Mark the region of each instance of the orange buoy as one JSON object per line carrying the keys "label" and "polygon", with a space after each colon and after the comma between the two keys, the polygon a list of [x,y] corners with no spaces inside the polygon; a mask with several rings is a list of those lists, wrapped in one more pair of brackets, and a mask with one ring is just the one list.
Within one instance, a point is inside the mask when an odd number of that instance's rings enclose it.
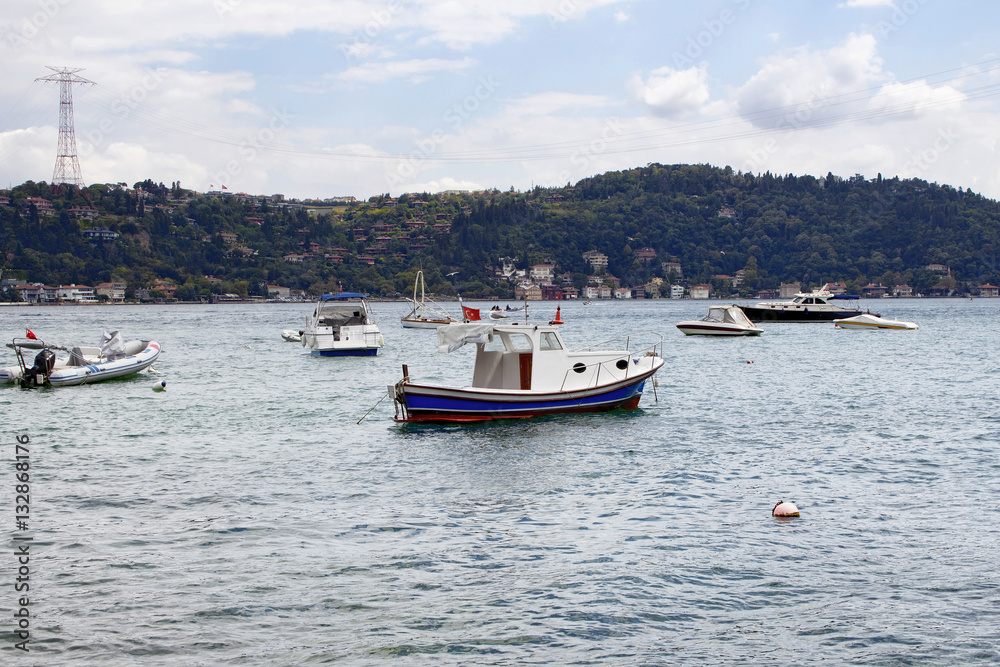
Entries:
{"label": "orange buoy", "polygon": [[555,319],[549,321],[549,325],[560,325],[565,323],[561,319],[561,306],[557,306],[557,311]]}
{"label": "orange buoy", "polygon": [[796,517],[800,516],[799,510],[794,503],[783,501],[778,502],[772,510],[772,516],[779,517]]}

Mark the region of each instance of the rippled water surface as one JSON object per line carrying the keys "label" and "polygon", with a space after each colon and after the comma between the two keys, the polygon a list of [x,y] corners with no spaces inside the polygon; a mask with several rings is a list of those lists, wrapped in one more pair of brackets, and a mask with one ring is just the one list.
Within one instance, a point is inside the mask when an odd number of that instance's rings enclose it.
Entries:
{"label": "rippled water surface", "polygon": [[[12,654],[11,621],[0,624],[0,662],[46,665],[539,664],[995,664],[1000,662],[1000,418],[998,408],[1000,299],[867,301],[886,315],[920,323],[910,332],[846,331],[827,324],[766,324],[761,338],[722,340],[682,336],[673,325],[707,312],[705,301],[569,303],[562,308],[566,341],[573,347],[634,331],[662,332],[667,362],[635,411],[463,426],[395,425],[388,398],[357,424],[407,365],[414,380],[468,383],[473,352],[437,355],[433,331],[401,329],[402,303],[373,304],[387,343],[379,358],[315,358],[280,338],[280,329],[301,326],[310,304],[0,308],[3,337],[22,336],[25,325],[47,340],[96,345],[104,328],[120,328],[124,338],[155,337],[163,347],[156,374],[89,386],[28,391],[1,387],[3,516],[10,546],[0,558],[0,614],[9,619],[15,606],[13,536],[32,534],[30,655]],[[29,533],[14,531],[14,439],[30,436],[31,517]],[[776,521],[769,512],[780,498],[796,502],[802,517]],[[546,319],[555,305],[539,304],[532,309]],[[5,348],[0,366],[14,362]],[[166,392],[150,390],[162,378]]]}

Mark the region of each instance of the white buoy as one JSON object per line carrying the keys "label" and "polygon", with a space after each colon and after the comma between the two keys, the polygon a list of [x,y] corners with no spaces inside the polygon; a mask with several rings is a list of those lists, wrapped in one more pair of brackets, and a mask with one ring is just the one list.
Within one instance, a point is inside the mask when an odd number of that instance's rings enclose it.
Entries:
{"label": "white buoy", "polygon": [[156,384],[152,388],[154,392],[160,392],[165,391],[166,385],[166,380],[162,380]]}
{"label": "white buoy", "polygon": [[800,516],[799,510],[794,503],[788,502],[782,500],[776,504],[772,511],[772,516],[779,517],[796,517]]}

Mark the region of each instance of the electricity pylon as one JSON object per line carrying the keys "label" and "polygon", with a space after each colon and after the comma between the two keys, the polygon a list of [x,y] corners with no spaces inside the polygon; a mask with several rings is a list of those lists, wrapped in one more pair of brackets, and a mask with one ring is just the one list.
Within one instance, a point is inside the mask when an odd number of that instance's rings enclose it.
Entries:
{"label": "electricity pylon", "polygon": [[52,182],[54,184],[68,183],[80,187],[84,187],[76,146],[72,97],[72,83],[97,85],[93,82],[75,74],[84,68],[61,68],[45,66],[57,74],[39,78],[35,81],[56,82],[60,83],[60,103],[58,147]]}

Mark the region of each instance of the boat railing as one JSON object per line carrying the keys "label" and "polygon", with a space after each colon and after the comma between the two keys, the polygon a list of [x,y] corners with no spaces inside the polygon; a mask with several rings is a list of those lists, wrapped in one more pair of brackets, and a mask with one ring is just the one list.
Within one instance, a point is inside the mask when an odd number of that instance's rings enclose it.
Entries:
{"label": "boat railing", "polygon": [[637,349],[635,353],[642,354],[651,351],[657,356],[663,358],[663,337],[661,333],[650,331],[641,331],[633,333],[626,334],[588,345],[588,346],[572,350],[572,352],[594,351],[595,349],[607,350],[609,344],[624,341],[624,350],[632,353],[631,346],[634,339],[644,341],[644,337],[648,337],[655,338],[655,341]]}
{"label": "boat railing", "polygon": [[[621,340],[625,341],[625,353],[611,358],[605,358],[590,364],[579,362],[565,372],[560,388],[561,392],[566,390],[567,381],[572,377],[570,373],[578,374],[596,366],[593,381],[583,388],[587,389],[601,385],[601,372],[603,371],[614,378],[614,373],[606,366],[611,363],[614,368],[625,371],[625,379],[629,378],[629,371],[633,368],[633,364],[629,363],[633,356],[649,356],[663,358],[663,336],[657,332],[645,331],[606,340],[587,347],[574,350],[572,352],[601,351],[608,350],[592,350],[595,347]],[[630,350],[631,339],[640,336],[653,336],[657,341],[635,350]],[[626,360],[626,365],[624,369],[617,368],[617,363],[621,360]]]}

